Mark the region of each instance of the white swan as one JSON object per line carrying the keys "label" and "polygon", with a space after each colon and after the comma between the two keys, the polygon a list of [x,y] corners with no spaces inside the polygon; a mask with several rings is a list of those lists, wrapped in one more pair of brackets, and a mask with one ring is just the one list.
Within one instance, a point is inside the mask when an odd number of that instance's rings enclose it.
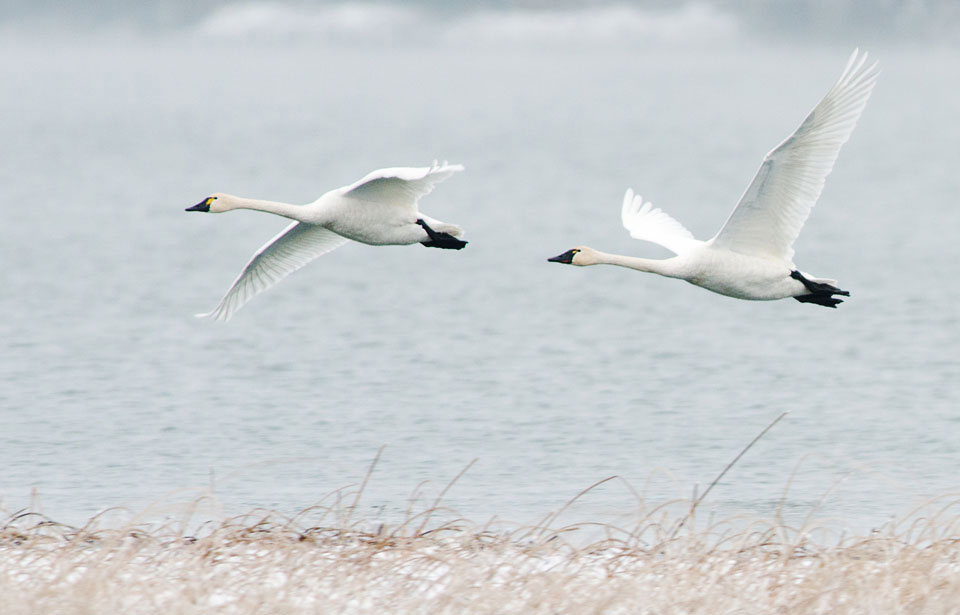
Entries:
{"label": "white swan", "polygon": [[186,210],[217,213],[238,209],[251,209],[279,215],[296,220],[257,251],[214,310],[197,316],[227,320],[249,300],[316,258],[337,248],[350,240],[373,245],[403,245],[419,243],[428,247],[459,250],[468,243],[457,238],[464,234],[458,226],[441,222],[419,213],[417,205],[418,200],[432,191],[435,185],[463,169],[462,165],[436,164],[422,168],[388,168],[374,171],[355,183],[327,192],[311,204],[299,205],[244,198],[221,193],[214,194]]}
{"label": "white swan", "polygon": [[632,237],[656,243],[675,253],[675,257],[657,260],[602,253],[583,245],[547,260],[580,266],[610,264],[682,279],[722,295],[751,300],[771,300],[793,297],[799,301],[834,308],[843,301],[833,295],[849,296],[849,292],[838,289],[834,280],[815,278],[797,270],[793,263],[793,244],[822,190],[826,177],[831,171],[842,145],[848,140],[867,102],[878,76],[877,64],[866,65],[867,55],[854,50],[840,78],[792,135],[767,154],[758,172],[720,231],[708,241],[698,240],[678,222],[628,189],[622,205],[622,222]]}

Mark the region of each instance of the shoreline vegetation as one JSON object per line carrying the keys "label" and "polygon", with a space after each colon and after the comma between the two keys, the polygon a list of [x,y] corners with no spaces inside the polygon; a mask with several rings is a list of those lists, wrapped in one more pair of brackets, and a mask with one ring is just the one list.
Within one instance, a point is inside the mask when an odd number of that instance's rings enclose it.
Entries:
{"label": "shoreline vegetation", "polygon": [[779,512],[771,519],[733,518],[717,521],[696,511],[710,489],[782,415],[746,446],[700,496],[650,507],[638,496],[639,519],[627,528],[599,522],[559,523],[575,502],[616,476],[598,481],[534,526],[494,520],[478,526],[440,505],[445,494],[469,468],[470,464],[429,502],[413,497],[403,520],[394,524],[369,522],[355,513],[380,453],[357,488],[336,491],[328,504],[309,507],[293,517],[265,509],[217,522],[198,520],[212,496],[198,498],[173,521],[110,524],[108,510],[79,527],[59,523],[35,511],[20,511],[0,520],[0,613],[7,615],[106,613],[140,614],[381,613],[561,614],[604,613],[953,613],[960,602],[960,493],[933,499],[902,517],[864,535],[847,534],[808,518],[798,526],[786,523]]}
{"label": "shoreline vegetation", "polygon": [[[10,515],[0,525],[0,611],[6,615],[45,613],[470,613],[793,613],[950,612],[960,601],[960,496],[932,500],[903,519],[863,535],[845,535],[815,524],[795,528],[776,520],[732,519],[716,522],[676,513],[677,506],[656,506],[633,529],[587,522],[554,526],[559,511],[535,526],[513,526],[502,521],[479,525],[450,517],[450,511],[437,507],[421,511],[394,527],[353,518],[351,505],[308,508],[294,518],[264,510],[186,531],[183,521],[101,528],[96,517],[84,528],[61,524],[32,511]],[[696,498],[686,504],[693,512]]]}

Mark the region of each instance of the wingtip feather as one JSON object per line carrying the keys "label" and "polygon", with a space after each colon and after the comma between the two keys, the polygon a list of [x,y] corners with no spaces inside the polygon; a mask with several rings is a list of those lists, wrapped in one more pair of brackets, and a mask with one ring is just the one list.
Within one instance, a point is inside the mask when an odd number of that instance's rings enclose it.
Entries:
{"label": "wingtip feather", "polygon": [[623,226],[628,230],[630,230],[630,221],[640,208],[636,205],[639,200],[642,204],[642,197],[636,194],[632,188],[628,188],[625,192],[621,209],[621,218]]}
{"label": "wingtip feather", "polygon": [[442,172],[458,172],[466,170],[463,164],[451,164],[445,160],[442,164],[438,164],[436,159],[427,173]]}
{"label": "wingtip feather", "polygon": [[209,312],[193,314],[196,319],[209,319],[211,320],[225,322],[229,320],[232,314],[231,312],[224,310],[221,306]]}

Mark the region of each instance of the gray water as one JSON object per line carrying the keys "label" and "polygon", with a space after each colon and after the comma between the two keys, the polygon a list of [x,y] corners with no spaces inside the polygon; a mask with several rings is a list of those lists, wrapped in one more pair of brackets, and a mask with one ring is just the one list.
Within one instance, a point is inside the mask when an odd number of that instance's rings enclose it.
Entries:
{"label": "gray water", "polygon": [[[78,523],[111,506],[140,511],[154,502],[186,502],[211,488],[225,515],[262,507],[294,513],[362,480],[379,448],[385,447],[360,504],[363,517],[398,519],[418,488],[429,499],[473,460],[477,461],[443,498],[465,518],[535,521],[602,477],[622,476],[588,495],[577,510],[585,520],[630,518],[638,506],[628,484],[654,505],[701,489],[780,412],[790,413],[725,476],[706,502],[721,514],[772,515],[784,496],[788,515],[830,517],[858,527],[872,527],[926,499],[960,490],[958,263],[959,53],[954,49],[877,45],[869,49],[884,67],[880,82],[797,244],[797,265],[817,276],[836,277],[853,296],[836,311],[790,301],[759,303],[731,300],[679,282],[617,268],[573,269],[545,260],[580,243],[624,254],[663,256],[657,247],[631,240],[618,221],[622,193],[631,186],[705,239],[718,229],[768,150],[789,134],[835,80],[854,44],[778,45],[756,42],[695,46],[392,44],[234,39],[199,30],[179,34],[61,39],[6,35],[0,42],[0,264],[0,505],[9,512],[32,506],[59,520]],[[471,244],[461,252],[352,244],[333,252],[254,300],[226,325],[192,317],[213,307],[250,255],[285,224],[255,211],[206,216],[182,211],[214,191],[301,203],[383,166],[424,166],[437,157],[467,166],[420,203],[423,212],[464,226]]]}

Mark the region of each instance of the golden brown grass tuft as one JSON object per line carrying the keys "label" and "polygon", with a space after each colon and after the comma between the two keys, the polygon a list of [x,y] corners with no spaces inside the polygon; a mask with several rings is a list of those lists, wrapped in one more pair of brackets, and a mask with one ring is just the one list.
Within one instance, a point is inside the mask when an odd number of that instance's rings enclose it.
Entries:
{"label": "golden brown grass tuft", "polygon": [[533,527],[502,523],[477,526],[440,507],[443,496],[466,468],[427,505],[414,496],[403,519],[393,526],[371,524],[353,515],[379,456],[356,491],[339,490],[292,518],[267,510],[219,522],[190,523],[201,507],[216,502],[208,495],[186,506],[182,518],[162,524],[135,523],[109,524],[106,515],[96,516],[81,528],[60,524],[32,511],[10,515],[0,526],[0,614],[7,615],[354,614],[557,614],[878,613],[960,613],[960,496],[935,499],[870,535],[845,537],[807,520],[800,528],[788,525],[779,513],[773,521],[736,518],[704,524],[697,512],[705,496],[759,438],[781,419],[781,414],[733,459],[699,497],[650,507],[637,495],[638,520],[628,529],[604,523],[558,524],[579,498],[616,477],[600,480]]}
{"label": "golden brown grass tuft", "polygon": [[[33,513],[11,515],[0,528],[0,612],[4,615],[55,614],[332,613],[530,614],[589,613],[950,613],[960,606],[960,521],[955,500],[934,501],[902,522],[866,536],[841,538],[821,528],[794,529],[779,522],[731,520],[699,527],[695,517],[670,515],[665,507],[652,510],[631,530],[598,524],[480,527],[461,521],[427,523],[446,516],[433,508],[390,528],[352,520],[348,507],[312,508],[293,518],[263,511],[184,533],[182,524],[98,529],[94,521],[82,529],[59,524]],[[582,545],[571,538],[586,533],[596,537]]]}

